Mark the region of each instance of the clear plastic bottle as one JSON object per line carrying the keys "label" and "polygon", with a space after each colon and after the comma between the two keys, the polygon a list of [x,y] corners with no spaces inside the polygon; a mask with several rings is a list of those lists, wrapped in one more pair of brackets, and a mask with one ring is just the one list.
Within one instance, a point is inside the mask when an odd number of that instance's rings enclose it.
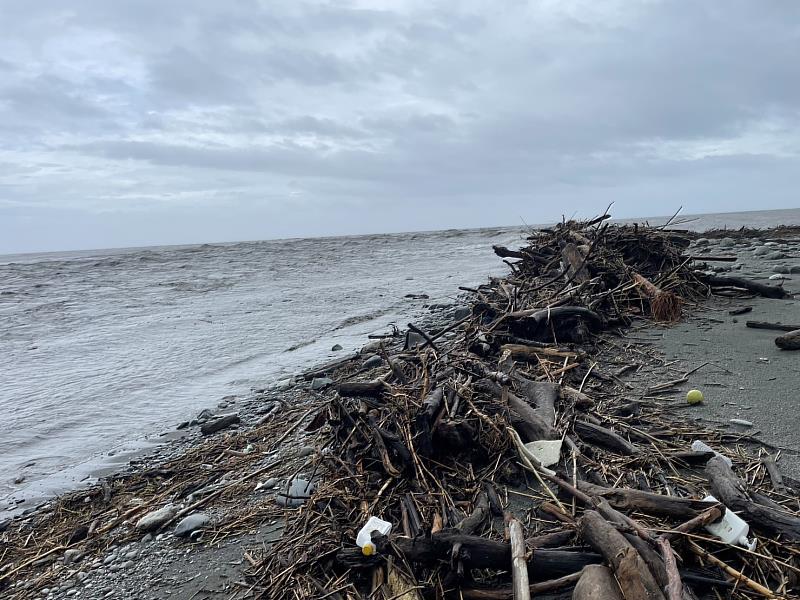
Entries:
{"label": "clear plastic bottle", "polygon": [[378,532],[384,535],[389,535],[392,528],[392,524],[377,517],[371,516],[359,531],[356,538],[356,544],[362,549],[362,553],[366,556],[373,555],[376,550],[375,546],[372,542],[371,537],[373,532]]}

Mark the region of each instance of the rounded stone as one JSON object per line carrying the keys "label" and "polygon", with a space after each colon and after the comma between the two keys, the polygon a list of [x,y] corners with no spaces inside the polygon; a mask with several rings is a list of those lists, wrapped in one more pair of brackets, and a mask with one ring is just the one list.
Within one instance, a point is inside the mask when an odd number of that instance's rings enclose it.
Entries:
{"label": "rounded stone", "polygon": [[177,537],[185,537],[197,530],[208,526],[211,522],[211,518],[208,514],[202,513],[194,513],[186,517],[179,522],[174,532]]}

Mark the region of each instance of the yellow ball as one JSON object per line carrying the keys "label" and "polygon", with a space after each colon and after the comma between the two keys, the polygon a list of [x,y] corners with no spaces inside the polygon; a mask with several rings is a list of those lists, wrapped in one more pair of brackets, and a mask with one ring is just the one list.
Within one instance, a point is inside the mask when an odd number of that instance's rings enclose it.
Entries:
{"label": "yellow ball", "polygon": [[687,402],[692,405],[701,403],[704,399],[703,393],[699,390],[694,389],[687,392]]}
{"label": "yellow ball", "polygon": [[374,554],[375,550],[375,546],[370,543],[366,543],[362,548],[362,554],[365,556],[370,556]]}

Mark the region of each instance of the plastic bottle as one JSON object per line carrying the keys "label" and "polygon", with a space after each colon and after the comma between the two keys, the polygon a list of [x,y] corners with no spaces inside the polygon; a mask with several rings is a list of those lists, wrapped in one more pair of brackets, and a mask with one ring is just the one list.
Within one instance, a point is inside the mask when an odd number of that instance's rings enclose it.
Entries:
{"label": "plastic bottle", "polygon": [[694,440],[691,445],[691,449],[696,452],[713,452],[715,456],[719,457],[730,467],[732,467],[732,463],[731,459],[725,456],[714,450],[703,442],[699,440]]}
{"label": "plastic bottle", "polygon": [[[705,529],[725,542],[731,544],[737,544],[746,548],[752,551],[756,546],[756,540],[749,540],[747,536],[749,532],[749,525],[737,515],[726,507],[723,517],[717,522],[706,525]],[[718,502],[714,496],[709,495],[702,500],[709,502]]]}
{"label": "plastic bottle", "polygon": [[377,517],[371,516],[359,531],[356,538],[356,544],[362,549],[362,553],[366,556],[374,554],[376,550],[375,546],[372,542],[371,537],[373,532],[377,532],[383,535],[389,535],[392,528],[392,524]]}

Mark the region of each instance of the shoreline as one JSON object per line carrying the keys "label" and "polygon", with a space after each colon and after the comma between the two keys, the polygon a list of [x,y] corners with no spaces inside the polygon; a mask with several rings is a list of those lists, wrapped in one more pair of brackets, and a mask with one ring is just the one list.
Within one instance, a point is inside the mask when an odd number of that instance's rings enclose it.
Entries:
{"label": "shoreline", "polygon": [[[158,485],[154,488],[150,503],[143,504],[130,503],[131,508],[120,516],[129,515],[124,519],[118,520],[113,527],[98,516],[93,520],[99,522],[90,533],[93,523],[83,524],[87,529],[85,539],[93,539],[101,530],[104,534],[113,534],[119,528],[127,532],[116,539],[112,536],[106,542],[117,544],[113,556],[134,557],[123,560],[122,564],[132,561],[141,561],[143,553],[151,551],[139,548],[142,542],[129,540],[146,539],[148,535],[140,536],[124,523],[133,524],[133,517],[145,512],[141,507],[153,505],[152,499],[166,499],[170,492],[180,491],[180,481],[186,475],[181,473],[176,484],[174,473],[166,472],[175,467],[161,468],[172,461],[184,466],[190,458],[192,463],[198,458],[213,459],[207,472],[209,481],[217,474],[216,483],[222,481],[223,487],[209,490],[207,494],[215,494],[222,488],[224,496],[239,489],[238,484],[226,489],[225,485],[236,484],[237,479],[225,480],[232,473],[255,472],[248,468],[262,469],[277,462],[281,465],[269,469],[270,480],[278,477],[291,478],[299,472],[311,469],[311,459],[321,451],[307,442],[315,440],[314,432],[302,432],[309,424],[309,417],[322,410],[328,401],[323,387],[319,394],[307,388],[314,387],[307,382],[282,390],[274,390],[253,399],[254,413],[262,423],[255,422],[248,416],[239,430],[225,429],[209,436],[180,440],[174,454],[147,456],[127,473],[117,473],[100,483],[85,490],[79,490],[65,495],[44,507],[45,512],[48,508],[59,509],[54,505],[78,506],[88,497],[92,503],[103,498],[109,488],[114,493],[124,493],[123,489],[116,489],[134,481],[134,485],[152,485],[151,479],[155,479]],[[276,510],[274,506],[262,506],[267,500],[257,492],[268,488],[274,490],[278,483],[274,481],[272,486],[263,485],[260,489],[246,492],[246,496],[235,495],[227,501],[236,501],[236,513],[246,513],[243,522],[231,526],[230,516],[217,508],[213,517],[222,527],[211,528],[216,532],[210,540],[204,534],[202,550],[195,546],[191,547],[199,554],[207,553],[210,565],[221,556],[242,555],[241,541],[250,534],[244,533],[255,530],[256,534],[248,543],[256,544],[275,541],[281,510]],[[42,598],[64,598],[74,596],[82,598],[133,597],[124,595],[107,596],[95,592],[99,587],[87,588],[85,584],[95,578],[89,574],[104,569],[102,554],[94,554],[99,557],[90,563],[88,554],[73,564],[77,567],[71,569],[65,564],[58,572],[74,581],[69,587],[63,588],[59,585],[56,592],[48,591]],[[151,552],[167,551],[160,556],[166,557],[159,566],[180,564],[181,547],[169,549],[173,539],[170,535],[158,534],[145,543],[155,548]],[[42,589],[42,582],[26,587],[22,580],[15,580],[23,584],[10,589],[12,594],[23,594],[19,598],[40,597],[28,595],[34,588]],[[422,323],[423,329],[443,328],[453,322],[452,317],[447,324],[446,319],[431,317],[431,321]],[[188,597],[196,592],[186,581],[181,588],[172,591],[170,597]],[[119,577],[111,577],[116,573],[122,573],[136,566],[135,563],[114,571],[109,568],[106,574],[117,590],[120,584]],[[191,498],[192,502],[183,502],[189,506],[203,500],[202,488],[183,495],[184,499]],[[47,556],[54,559],[73,546],[80,547],[82,542],[78,541],[66,545]],[[56,560],[49,560],[36,566],[44,571],[60,563]],[[26,515],[26,520],[41,517],[41,511]],[[276,445],[275,441],[280,439],[286,434],[285,447]],[[230,467],[226,473],[216,473],[221,467],[214,464]],[[235,539],[235,544],[222,544],[221,540]],[[643,331],[659,331],[649,324]],[[345,364],[344,372],[352,371],[352,365]],[[253,566],[249,559],[245,558],[244,567]],[[95,566],[91,569],[79,568],[79,564]],[[4,577],[10,569],[0,570],[0,577]],[[252,482],[261,478],[257,477],[248,481],[248,491]],[[218,575],[211,578],[219,584],[221,579]],[[398,340],[394,340],[392,351],[396,351]],[[673,344],[680,345],[683,338],[678,338]],[[314,473],[306,475],[313,481]],[[70,595],[71,589],[80,591]],[[800,254],[795,254],[800,265]],[[108,565],[117,564],[113,559]],[[270,483],[268,479],[258,483]],[[242,569],[234,569],[239,575]],[[263,522],[256,527],[257,520]],[[153,598],[161,598],[154,593]],[[201,503],[198,508],[207,506]],[[37,581],[28,578],[28,582]]]}

